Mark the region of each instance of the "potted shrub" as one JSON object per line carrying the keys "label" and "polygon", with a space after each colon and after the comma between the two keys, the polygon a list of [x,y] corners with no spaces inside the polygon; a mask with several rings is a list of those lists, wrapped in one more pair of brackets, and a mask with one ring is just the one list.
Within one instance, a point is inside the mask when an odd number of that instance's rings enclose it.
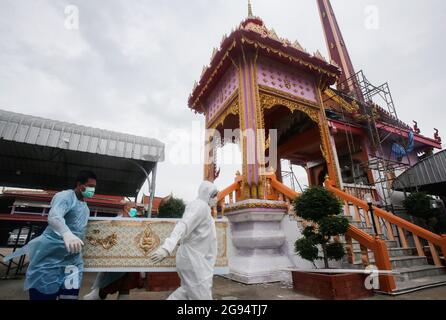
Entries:
{"label": "potted shrub", "polygon": [[[317,268],[315,262],[322,259],[326,270],[330,268],[330,260],[340,260],[344,257],[345,253],[343,244],[333,239],[346,233],[349,226],[349,222],[346,218],[342,216],[342,205],[335,196],[325,189],[321,187],[314,187],[307,190],[299,197],[294,200],[294,208],[297,215],[307,221],[308,225],[303,229],[303,237],[299,239],[295,242],[295,252],[304,259],[310,261]],[[355,299],[371,295],[371,291],[366,289],[364,284],[366,276],[365,274],[354,274],[342,273],[340,274],[292,271],[294,289],[299,292],[323,299]]]}
{"label": "potted shrub", "polygon": [[[180,286],[180,279],[177,272],[153,272],[151,273],[147,273],[147,285],[146,287],[147,291],[153,291],[157,292],[162,291],[172,291],[176,289]],[[175,198],[171,196],[159,206],[157,218],[181,219],[185,209],[185,202],[181,199]]]}

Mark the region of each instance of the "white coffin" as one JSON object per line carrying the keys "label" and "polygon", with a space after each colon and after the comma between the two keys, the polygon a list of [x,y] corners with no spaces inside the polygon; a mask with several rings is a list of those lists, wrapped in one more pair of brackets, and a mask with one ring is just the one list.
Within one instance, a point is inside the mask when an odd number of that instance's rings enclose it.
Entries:
{"label": "white coffin", "polygon": [[[85,246],[83,250],[84,268],[85,272],[164,272],[175,271],[175,257],[176,251],[162,262],[155,265],[150,262],[149,255],[159,247],[170,234],[178,220],[176,219],[140,219],[118,218],[91,218],[88,224],[85,240]],[[226,219],[221,219],[216,221],[218,249],[218,254],[215,269],[215,274],[225,274],[229,273],[228,262],[228,252],[227,248],[228,240],[228,223]]]}

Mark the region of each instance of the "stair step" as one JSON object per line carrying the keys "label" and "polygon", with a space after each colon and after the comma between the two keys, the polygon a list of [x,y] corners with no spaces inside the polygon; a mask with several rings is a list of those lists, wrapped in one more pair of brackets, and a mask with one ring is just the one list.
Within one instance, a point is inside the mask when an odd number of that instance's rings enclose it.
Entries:
{"label": "stair step", "polygon": [[395,240],[386,240],[386,242],[388,249],[395,248],[399,248],[399,245],[397,241]]}
{"label": "stair step", "polygon": [[350,224],[351,224],[359,228],[366,227],[365,223],[361,221],[357,220],[350,220]]}
{"label": "stair step", "polygon": [[437,286],[446,285],[446,275],[439,275],[441,276],[426,277],[402,282],[396,281],[397,289],[392,294],[397,295],[411,292],[429,288],[429,287],[433,287]]}
{"label": "stair step", "polygon": [[[390,257],[392,257],[413,256],[416,252],[416,248],[389,248],[388,251]],[[355,258],[355,260],[361,260],[361,256],[362,254],[360,250],[358,249],[359,250],[354,250]],[[369,258],[372,259],[374,258],[373,252],[369,251]]]}
{"label": "stair step", "polygon": [[415,266],[419,266],[428,265],[428,262],[426,257],[414,256],[403,256],[399,257],[391,257],[390,260],[393,268],[396,269],[410,267]]}
{"label": "stair step", "polygon": [[[386,243],[389,250],[393,248],[399,248],[399,245],[397,241],[395,240],[386,240]],[[353,250],[356,251],[360,251],[360,245],[356,240],[352,240],[353,246]],[[344,245],[345,247],[346,243],[344,242],[342,242]]]}
{"label": "stair step", "polygon": [[362,230],[367,233],[371,235],[374,235],[375,233],[373,229],[373,227],[362,227],[364,228],[359,228]]}
{"label": "stair step", "polygon": [[397,281],[407,281],[416,279],[420,278],[433,277],[439,276],[446,275],[446,268],[442,267],[438,267],[433,265],[423,265],[419,266],[415,266],[406,268],[401,268],[394,270],[402,274],[397,277]]}
{"label": "stair step", "polygon": [[[392,265],[392,269],[399,271],[399,269],[406,268],[411,268],[409,267],[428,265],[427,259],[426,257],[412,256],[401,256],[397,257],[390,257],[390,260]],[[360,259],[359,261],[355,261],[354,265],[358,265],[362,267],[362,262]],[[369,263],[374,265],[375,261],[374,259],[370,259]]]}

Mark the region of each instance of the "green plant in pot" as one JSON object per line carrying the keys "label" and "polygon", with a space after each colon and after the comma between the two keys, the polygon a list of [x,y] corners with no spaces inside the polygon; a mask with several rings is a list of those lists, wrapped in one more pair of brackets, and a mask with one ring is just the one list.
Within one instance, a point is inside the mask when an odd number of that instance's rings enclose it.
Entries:
{"label": "green plant in pot", "polygon": [[344,248],[342,244],[333,240],[333,237],[344,235],[347,231],[349,226],[349,221],[341,215],[342,211],[342,205],[334,195],[322,187],[311,187],[294,200],[294,208],[297,215],[310,223],[303,231],[303,237],[295,242],[295,252],[304,259],[309,261],[315,264],[316,260],[323,259],[325,268],[329,270],[329,260],[341,260],[345,254]]}

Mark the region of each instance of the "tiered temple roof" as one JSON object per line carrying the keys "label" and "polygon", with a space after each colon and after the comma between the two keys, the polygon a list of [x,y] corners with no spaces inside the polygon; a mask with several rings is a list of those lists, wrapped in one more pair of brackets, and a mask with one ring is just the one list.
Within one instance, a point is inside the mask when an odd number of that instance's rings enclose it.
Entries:
{"label": "tiered temple roof", "polygon": [[268,29],[261,18],[252,15],[252,8],[246,19],[235,29],[231,32],[229,36],[224,35],[219,48],[214,49],[209,66],[204,66],[199,82],[195,83],[192,94],[190,95],[188,103],[190,108],[200,113],[204,112],[202,105],[208,95],[215,86],[220,77],[234,61],[232,59],[236,57],[237,53],[244,52],[251,48],[260,52],[264,55],[313,73],[317,73],[321,75],[321,80],[325,86],[333,85],[340,75],[341,71],[337,65],[328,62],[319,51],[313,54],[308,53],[297,41],[292,42],[289,40],[278,36],[274,29]]}

